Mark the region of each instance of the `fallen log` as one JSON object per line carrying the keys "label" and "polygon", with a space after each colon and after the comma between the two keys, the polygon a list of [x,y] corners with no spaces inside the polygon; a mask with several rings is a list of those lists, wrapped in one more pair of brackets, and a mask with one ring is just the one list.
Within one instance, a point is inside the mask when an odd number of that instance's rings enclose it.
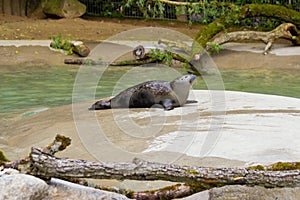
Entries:
{"label": "fallen log", "polygon": [[97,61],[90,59],[85,59],[79,58],[81,59],[64,59],[64,64],[84,65],[101,65],[118,66],[129,66],[129,65],[133,66],[137,66],[150,63],[153,63],[157,61],[157,59],[149,58],[141,60],[125,60],[110,62]]}
{"label": "fallen log", "polygon": [[73,41],[71,42],[72,46],[73,47],[71,47],[73,51],[74,52],[80,56],[83,57],[87,57],[89,55],[90,51],[90,50],[87,45],[86,46],[83,42],[79,41]]}
{"label": "fallen log", "polygon": [[139,180],[162,180],[178,182],[195,183],[210,185],[211,187],[238,184],[251,186],[258,185],[268,187],[300,187],[300,170],[280,171],[257,170],[242,168],[214,168],[206,167],[184,166],[169,164],[154,163],[136,159],[131,163],[115,163],[93,162],[82,160],[57,158],[45,153],[39,149],[35,148],[32,148],[31,153],[31,160],[32,164],[30,174],[40,177],[47,178],[55,177],[56,178],[69,179],[74,178],[115,179],[122,180],[126,179]]}
{"label": "fallen log", "polygon": [[96,61],[92,59],[86,58],[88,59],[78,58],[76,59],[64,59],[64,64],[68,64],[83,65],[102,65],[104,64],[109,65],[109,63],[106,63],[102,61]]}
{"label": "fallen log", "polygon": [[233,42],[254,41],[260,41],[265,42],[266,46],[264,50],[264,54],[268,54],[267,53],[270,49],[275,41],[280,38],[285,39],[290,41],[295,45],[299,45],[300,43],[300,36],[299,38],[300,33],[296,26],[294,24],[290,23],[283,23],[277,27],[273,30],[268,32],[254,31],[235,31],[237,32],[224,33],[217,37],[213,40],[212,41],[207,43],[206,47],[207,51],[212,49],[212,45],[221,45],[228,42]]}

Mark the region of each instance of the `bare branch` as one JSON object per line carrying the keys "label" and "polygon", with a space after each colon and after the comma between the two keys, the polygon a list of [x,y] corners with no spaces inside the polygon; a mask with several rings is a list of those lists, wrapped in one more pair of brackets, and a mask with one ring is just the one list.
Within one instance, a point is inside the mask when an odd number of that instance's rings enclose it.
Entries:
{"label": "bare branch", "polygon": [[213,44],[218,45],[220,45],[229,42],[255,41],[261,41],[265,43],[266,45],[264,52],[266,54],[269,49],[271,48],[274,41],[280,38],[285,39],[290,41],[295,45],[299,45],[300,43],[300,36],[299,38],[300,33],[295,25],[291,23],[285,23],[280,25],[273,30],[268,32],[254,31],[239,31],[227,33],[223,33],[223,34],[215,38],[212,42],[208,42],[206,47],[208,51],[209,50],[210,50]]}

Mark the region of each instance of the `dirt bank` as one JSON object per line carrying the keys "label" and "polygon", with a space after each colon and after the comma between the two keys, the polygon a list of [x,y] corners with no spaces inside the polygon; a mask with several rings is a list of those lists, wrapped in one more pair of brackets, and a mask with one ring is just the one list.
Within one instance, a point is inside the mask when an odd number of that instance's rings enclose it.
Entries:
{"label": "dirt bank", "polygon": [[190,26],[186,23],[182,23],[170,21],[154,21],[126,19],[97,18],[89,19],[78,18],[72,19],[33,19],[25,17],[21,17],[4,15],[0,15],[0,40],[30,39],[32,40],[49,39],[49,37],[60,33],[64,36],[75,38],[85,41],[99,41],[107,39],[109,37],[126,30],[143,27],[160,27],[167,28],[178,31],[191,37],[193,37],[203,25],[196,25]]}
{"label": "dirt bank", "polygon": [[[143,27],[160,27],[175,30],[187,35],[192,38],[202,27],[202,25],[197,25],[189,26],[185,23],[176,23],[172,21],[163,21],[131,20],[109,19],[105,18],[97,19],[84,19],[80,18],[74,19],[61,19],[57,20],[51,19],[45,19],[41,20],[14,16],[0,15],[0,40],[47,40],[52,36],[62,33],[63,36],[86,41],[91,50],[100,41],[104,40],[120,32]],[[224,50],[220,53],[211,55],[219,68],[264,68],[268,67],[285,68],[300,68],[299,60],[300,56],[285,56],[267,55],[265,56],[261,54],[242,51],[236,51]],[[0,41],[0,49],[1,65],[15,65],[30,66],[53,65],[63,65],[64,58],[76,58],[76,56],[67,56],[61,53],[51,51],[46,47],[33,46],[21,47],[2,47]],[[251,49],[251,44],[249,44]]]}

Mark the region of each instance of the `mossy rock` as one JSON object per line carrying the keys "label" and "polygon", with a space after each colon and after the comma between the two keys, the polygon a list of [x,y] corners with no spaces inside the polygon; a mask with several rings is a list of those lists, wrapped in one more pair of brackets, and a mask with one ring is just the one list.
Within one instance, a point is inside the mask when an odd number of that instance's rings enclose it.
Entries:
{"label": "mossy rock", "polygon": [[46,15],[50,17],[65,18],[74,18],[82,16],[86,11],[86,6],[78,1],[76,0],[48,0],[45,5],[43,9],[43,11]]}

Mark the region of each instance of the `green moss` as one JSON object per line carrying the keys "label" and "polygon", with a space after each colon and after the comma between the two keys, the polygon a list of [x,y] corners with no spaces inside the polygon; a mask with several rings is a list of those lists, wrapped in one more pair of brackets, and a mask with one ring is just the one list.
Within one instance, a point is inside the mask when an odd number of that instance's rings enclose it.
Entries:
{"label": "green moss", "polygon": [[[57,134],[54,141],[52,142],[54,143],[49,144],[48,143],[47,149],[55,151],[55,152],[64,150],[65,149],[71,144],[71,139],[68,137],[58,134]],[[57,143],[60,145],[58,146],[52,144]],[[58,147],[58,149],[52,149],[54,147]]]}
{"label": "green moss", "polygon": [[3,151],[0,150],[0,163],[3,162],[8,162],[11,160],[8,160]]}
{"label": "green moss", "polygon": [[277,162],[279,163],[272,164],[269,168],[274,171],[278,171],[291,170],[296,170],[300,169],[300,162]]}
{"label": "green moss", "polygon": [[265,167],[262,165],[257,165],[255,166],[251,166],[246,169],[250,170],[265,170]]}
{"label": "green moss", "polygon": [[262,165],[253,166],[246,168],[249,170],[268,170],[277,171],[292,170],[296,170],[300,169],[300,162],[277,162],[279,163],[272,164],[269,166],[265,167]]}
{"label": "green moss", "polygon": [[62,135],[57,134],[59,135],[56,135],[55,140],[55,142],[61,142],[61,145],[59,149],[61,151],[67,148],[67,145],[68,147],[71,143],[71,139],[68,137],[66,137]]}
{"label": "green moss", "polygon": [[63,1],[59,0],[48,0],[44,7],[44,9],[47,13],[56,14],[61,7],[61,5]]}
{"label": "green moss", "polygon": [[196,170],[186,170],[186,173],[196,175],[200,173]]}
{"label": "green moss", "polygon": [[130,190],[126,190],[126,192],[125,196],[131,199],[135,198],[134,197],[134,191]]}
{"label": "green moss", "polygon": [[196,35],[196,41],[203,47],[205,47],[206,43],[218,33],[222,31],[226,28],[222,22],[223,20],[223,18],[220,18],[220,19],[213,22],[209,24]]}
{"label": "green moss", "polygon": [[279,163],[272,164],[269,166],[265,167],[262,165],[253,166],[246,168],[249,170],[268,170],[277,171],[292,170],[296,170],[300,169],[300,162],[277,162]]}
{"label": "green moss", "polygon": [[215,181],[209,180],[204,181],[206,182],[197,182],[189,183],[185,183],[185,185],[190,187],[191,188],[191,192],[192,194],[195,193],[203,191],[208,190],[215,187],[221,187],[225,185],[226,184]]}
{"label": "green moss", "polygon": [[174,184],[176,185],[167,186],[159,190],[162,191],[170,191],[168,190],[172,191],[178,189],[179,186],[181,186],[181,184]]}

